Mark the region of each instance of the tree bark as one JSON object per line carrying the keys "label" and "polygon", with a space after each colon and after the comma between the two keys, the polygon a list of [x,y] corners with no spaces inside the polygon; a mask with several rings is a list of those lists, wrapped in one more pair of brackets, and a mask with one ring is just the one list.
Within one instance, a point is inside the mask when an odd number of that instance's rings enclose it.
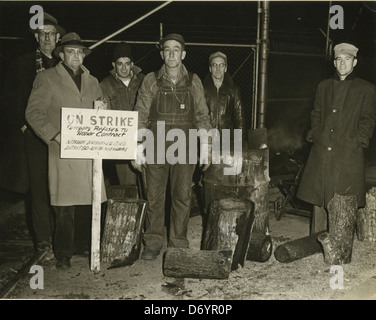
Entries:
{"label": "tree bark", "polygon": [[197,250],[186,248],[168,248],[165,255],[163,270],[165,276],[179,278],[217,279],[228,279],[231,270],[232,252],[231,250]]}
{"label": "tree bark", "polygon": [[227,198],[226,199],[214,200],[211,207],[207,224],[205,227],[204,236],[202,247],[203,250],[231,250],[233,253],[231,270],[237,269],[239,263],[243,267],[250,236],[250,231],[254,218],[253,214],[254,204],[250,201],[245,199]]}
{"label": "tree bark", "polygon": [[352,251],[355,228],[357,208],[357,199],[356,195],[341,195],[335,194],[328,204],[329,224],[329,233],[325,232],[319,235],[318,239],[322,245],[324,250],[324,262],[331,265],[339,265],[349,263],[351,262]]}
{"label": "tree bark", "polygon": [[262,233],[256,233],[252,232],[250,238],[249,245],[246,257],[246,260],[251,261],[261,262],[265,262],[268,261],[271,255],[272,251],[272,241],[270,236],[266,234]]}
{"label": "tree bark", "polygon": [[277,247],[274,252],[275,257],[279,262],[286,263],[292,262],[306,257],[314,254],[322,252],[322,248],[320,242],[318,242],[317,237],[325,231],[323,231],[316,233],[312,234],[306,237],[300,238],[293,241],[288,242]]}
{"label": "tree bark", "polygon": [[103,262],[110,262],[108,269],[124,266],[132,265],[139,257],[141,246],[142,229],[145,215],[146,201],[142,200],[118,199],[109,199],[107,209],[106,218],[103,235],[101,250],[101,257]]}
{"label": "tree bark", "polygon": [[357,233],[357,237],[359,241],[376,242],[376,187],[373,187],[367,192],[366,197],[366,206],[358,210],[357,219],[357,225],[356,229]]}

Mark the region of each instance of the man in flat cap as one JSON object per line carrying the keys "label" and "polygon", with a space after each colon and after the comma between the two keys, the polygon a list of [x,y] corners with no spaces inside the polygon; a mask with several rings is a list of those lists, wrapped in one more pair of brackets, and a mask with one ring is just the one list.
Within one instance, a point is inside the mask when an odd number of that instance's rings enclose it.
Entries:
{"label": "man in flat cap", "polygon": [[[70,261],[73,254],[81,253],[88,248],[90,240],[90,229],[93,179],[92,174],[92,159],[76,159],[60,158],[61,107],[93,109],[94,101],[103,97],[98,80],[90,74],[88,70],[83,66],[83,59],[92,51],[84,46],[78,34],[71,31],[62,37],[61,45],[55,48],[54,54],[62,60],[54,67],[38,74],[34,82],[33,87],[26,110],[26,119],[35,132],[48,146],[48,175],[51,204],[55,212],[56,220],[56,230],[54,240],[54,249],[57,260],[56,267],[63,270],[71,267]],[[84,219],[78,215],[86,217],[86,226],[84,222],[79,230],[75,224],[78,217],[82,222]],[[102,202],[106,201],[104,183],[102,183]]]}
{"label": "man in flat cap", "polygon": [[[189,248],[187,236],[188,223],[190,214],[191,186],[195,164],[190,164],[188,158],[190,142],[197,147],[197,139],[189,140],[189,129],[211,129],[202,83],[198,76],[188,71],[182,62],[186,55],[184,38],[180,34],[172,33],[160,40],[160,54],[164,64],[159,70],[146,75],[140,87],[135,109],[138,113],[139,125],[139,130],[147,128],[154,134],[154,163],[146,162],[147,197],[148,203],[144,236],[144,248],[141,258],[147,260],[155,260],[160,253],[166,237],[165,222],[165,213],[166,191],[168,183],[170,183],[171,209],[170,213],[168,239],[167,246]],[[176,141],[175,136],[167,141],[166,136],[171,129],[177,129],[185,134],[186,148],[175,150],[174,154],[178,155],[176,163],[171,160],[167,151]],[[136,161],[132,161],[135,168],[141,171],[141,165]],[[162,140],[166,141],[162,150],[157,150]],[[146,145],[146,154],[150,151]],[[197,153],[193,156],[196,160]]]}
{"label": "man in flat cap", "polygon": [[[110,75],[102,80],[100,84],[104,95],[109,102],[109,109],[116,110],[124,110],[133,111],[139,87],[145,75],[141,73],[141,68],[135,65],[130,44],[122,42],[115,46],[112,62],[113,69],[110,71]],[[114,163],[119,181],[120,185],[137,185],[137,176],[134,168],[130,164],[130,160],[106,160],[103,165],[110,168]]]}
{"label": "man in flat cap", "polygon": [[59,61],[52,54],[59,39],[65,32],[54,17],[44,12],[44,24],[36,29],[30,29],[38,44],[37,48],[33,51],[17,58],[11,62],[5,84],[3,101],[2,105],[7,116],[6,121],[10,128],[7,145],[3,157],[4,164],[0,166],[3,171],[0,178],[2,188],[21,193],[27,193],[28,203],[30,205],[36,250],[40,252],[48,251],[47,258],[53,258],[51,243],[53,232],[52,210],[50,206],[47,176],[47,163],[48,155],[47,146],[34,132],[25,119],[25,111],[32,87],[33,82],[37,74],[56,65]]}
{"label": "man in flat cap", "polygon": [[357,56],[358,48],[348,43],[340,43],[334,47],[334,60],[335,72],[332,78],[322,81],[318,86],[313,110],[311,114],[311,128],[307,135],[307,140],[313,143],[297,193],[298,198],[314,205],[311,226],[311,234],[328,229],[328,218],[327,207],[328,203],[333,197],[335,193],[342,195],[348,194],[357,195],[358,207],[364,207],[366,203],[365,196],[366,191],[364,149],[368,147],[374,129],[376,116],[376,101],[375,86],[368,82],[357,77],[353,71],[357,63]]}

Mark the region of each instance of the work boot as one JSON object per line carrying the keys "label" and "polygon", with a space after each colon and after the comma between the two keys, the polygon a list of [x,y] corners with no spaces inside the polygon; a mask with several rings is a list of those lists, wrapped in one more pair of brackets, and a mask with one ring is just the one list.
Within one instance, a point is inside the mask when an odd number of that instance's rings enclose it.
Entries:
{"label": "work boot", "polygon": [[58,259],[56,265],[56,269],[62,270],[66,270],[70,268],[71,268],[70,258],[66,257],[65,257]]}
{"label": "work boot", "polygon": [[43,254],[43,259],[42,261],[49,263],[55,263],[56,261],[56,260],[52,247],[51,243],[47,241],[43,241],[38,243],[37,242],[36,250],[37,248],[37,252],[41,252],[45,254]]}
{"label": "work boot", "polygon": [[160,250],[155,249],[150,247],[145,247],[142,253],[141,258],[141,259],[146,260],[155,260],[158,256],[160,254]]}

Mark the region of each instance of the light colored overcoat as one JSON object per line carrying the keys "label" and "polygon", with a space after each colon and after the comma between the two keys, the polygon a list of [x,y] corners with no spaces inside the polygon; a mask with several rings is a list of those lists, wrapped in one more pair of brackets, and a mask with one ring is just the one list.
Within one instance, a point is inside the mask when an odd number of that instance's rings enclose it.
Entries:
{"label": "light colored overcoat", "polygon": [[[39,73],[38,74],[33,84],[33,88],[29,99],[26,111],[26,119],[39,137],[48,144],[49,154],[49,184],[51,204],[55,206],[88,205],[92,204],[92,191],[93,187],[92,174],[92,166],[93,160],[89,159],[64,159],[60,158],[60,145],[53,139],[60,133],[61,127],[61,108],[65,107],[70,108],[79,108],[92,109],[96,99],[101,97],[102,93],[97,79],[89,74],[88,70],[82,66],[83,71],[81,82],[81,93],[71,77],[61,62],[57,66]],[[106,200],[106,193],[102,176],[102,202]]]}

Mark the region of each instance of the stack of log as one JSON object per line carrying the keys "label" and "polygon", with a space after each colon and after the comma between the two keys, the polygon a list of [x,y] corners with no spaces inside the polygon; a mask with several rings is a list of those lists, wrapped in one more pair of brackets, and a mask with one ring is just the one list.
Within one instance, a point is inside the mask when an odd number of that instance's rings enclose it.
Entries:
{"label": "stack of log", "polygon": [[108,269],[132,265],[139,258],[141,247],[142,234],[147,202],[138,198],[137,187],[124,185],[125,186],[113,186],[109,189],[107,207],[103,233],[101,244],[101,262],[109,262]]}
{"label": "stack of log", "polygon": [[331,265],[339,265],[349,263],[351,262],[353,243],[356,225],[357,203],[357,195],[341,195],[335,194],[328,204],[329,226],[329,233],[325,232],[319,235],[318,238],[322,245],[324,250],[324,262]]}
{"label": "stack of log", "polygon": [[373,187],[367,192],[366,197],[366,206],[358,210],[357,219],[357,237],[359,241],[372,242],[376,242],[376,187]]}

